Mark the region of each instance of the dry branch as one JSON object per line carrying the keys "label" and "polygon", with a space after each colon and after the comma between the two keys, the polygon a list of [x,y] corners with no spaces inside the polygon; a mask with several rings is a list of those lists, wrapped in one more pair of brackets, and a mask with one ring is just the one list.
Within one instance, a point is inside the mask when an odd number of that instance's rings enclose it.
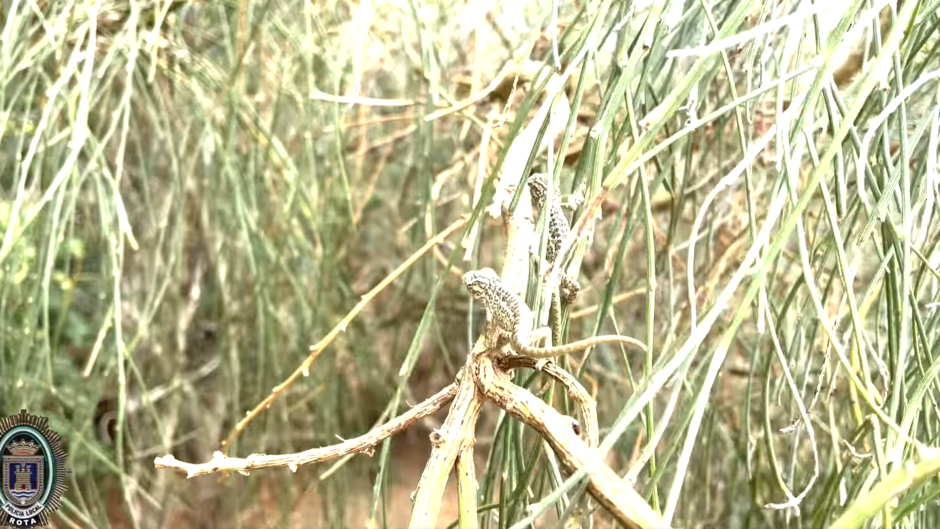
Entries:
{"label": "dry branch", "polygon": [[484,401],[468,371],[464,368],[457,393],[444,424],[440,430],[432,432],[431,439],[433,448],[416,490],[413,510],[409,528],[418,529],[436,526],[445,487],[448,479],[455,466],[458,455],[465,444],[473,442],[476,423]]}
{"label": "dry branch", "polygon": [[546,362],[529,357],[517,356],[500,356],[497,362],[500,369],[506,371],[517,368],[538,369],[555,379],[565,387],[568,395],[580,409],[583,423],[579,425],[581,438],[591,448],[597,447],[599,443],[599,430],[596,412],[596,403],[580,382],[570,373],[554,362]]}
{"label": "dry branch", "polygon": [[[436,526],[446,483],[459,456],[472,458],[472,449],[476,424],[484,399],[477,387],[470,372],[475,358],[496,345],[496,336],[479,336],[467,359],[467,363],[463,370],[459,390],[443,427],[432,434],[432,452],[415,492],[415,502],[409,527],[413,529],[419,529]],[[509,199],[500,203],[500,210],[504,223],[505,245],[502,281],[507,288],[524,297],[528,284],[528,262],[535,226],[528,189],[522,188],[523,196],[514,212],[508,212]],[[517,186],[521,173],[516,175],[499,184],[512,187]],[[497,194],[508,194],[505,188],[497,189]]]}
{"label": "dry branch", "polygon": [[[575,433],[579,435],[584,443],[591,448],[596,448],[599,443],[599,430],[596,411],[596,403],[576,377],[554,362],[549,362],[528,357],[515,355],[498,357],[498,367],[506,371],[521,367],[539,370],[552,377],[564,386],[567,394],[579,408],[582,422],[576,425]],[[589,513],[594,509],[590,502],[582,500],[580,508],[587,518],[582,521],[582,526],[593,527],[593,522]]]}
{"label": "dry branch", "polygon": [[422,256],[456,231],[465,225],[469,217],[463,216],[428,242],[400,265],[367,294],[363,295],[359,303],[318,343],[310,347],[310,353],[301,365],[283,382],[273,388],[270,394],[253,408],[233,429],[222,443],[222,449],[223,453],[227,452],[235,438],[243,431],[252,420],[265,410],[298,379],[309,374],[310,367],[319,355],[348,325],[374,297],[388,286],[416,262]]}
{"label": "dry branch", "polygon": [[271,455],[261,454],[253,454],[244,459],[225,456],[222,452],[216,451],[212,459],[206,463],[196,464],[179,461],[171,454],[155,458],[154,463],[156,469],[171,469],[186,473],[188,478],[211,473],[236,471],[245,475],[251,471],[263,468],[287,467],[294,471],[301,465],[334,460],[349,454],[364,453],[371,455],[374,447],[387,438],[405,429],[415,422],[434,413],[457,395],[457,384],[451,384],[445,388],[405,413],[363,435],[335,445],[307,450],[300,453]]}
{"label": "dry branch", "polygon": [[663,529],[667,527],[663,519],[653,511],[641,496],[612,470],[605,463],[595,452],[582,441],[572,428],[572,419],[563,415],[524,389],[512,383],[507,373],[496,368],[492,354],[478,355],[473,365],[473,376],[485,396],[499,405],[511,415],[538,431],[549,443],[567,469],[572,473],[587,468],[588,492],[621,523],[628,527],[638,529]]}
{"label": "dry branch", "polygon": [[476,529],[478,525],[478,504],[477,500],[478,488],[474,459],[474,448],[475,440],[472,436],[466,439],[460,450],[456,461],[458,488],[458,517],[460,529]]}

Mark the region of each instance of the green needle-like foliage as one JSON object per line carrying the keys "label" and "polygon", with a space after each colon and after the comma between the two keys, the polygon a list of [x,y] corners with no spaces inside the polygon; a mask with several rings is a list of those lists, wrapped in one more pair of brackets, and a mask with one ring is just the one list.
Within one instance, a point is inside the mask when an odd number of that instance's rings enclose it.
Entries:
{"label": "green needle-like foliage", "polygon": [[[154,455],[202,463],[229,437],[228,455],[298,452],[362,434],[451,383],[485,324],[454,270],[502,267],[503,230],[485,209],[500,192],[515,209],[523,192],[498,188],[500,177],[546,172],[561,192],[586,198],[570,219],[583,236],[572,245],[571,264],[584,288],[563,319],[568,341],[617,332],[645,342],[648,353],[607,346],[559,360],[597,400],[601,447],[608,462],[674,527],[940,527],[936,453],[940,435],[940,2],[833,2],[733,0],[534,2],[313,2],[309,0],[2,0],[0,9],[0,416],[28,408],[64,436],[72,472],[56,524],[63,527],[404,527],[440,414],[375,448],[375,455],[282,471],[192,479],[153,467]],[[476,428],[477,518],[462,512],[461,527],[573,527],[585,520],[583,474],[566,470],[539,435],[489,404]],[[316,344],[376,285],[431,238],[466,214],[470,222],[381,291],[317,357],[308,372],[234,435],[233,427],[306,359]],[[543,374],[519,370],[514,380],[570,416],[577,413],[567,394]],[[549,316],[537,261],[546,239],[542,230],[533,245],[528,302],[536,314]],[[438,527],[458,523],[457,486],[447,491]],[[602,509],[593,514],[596,528],[614,523]],[[552,118],[527,127],[550,104]]]}

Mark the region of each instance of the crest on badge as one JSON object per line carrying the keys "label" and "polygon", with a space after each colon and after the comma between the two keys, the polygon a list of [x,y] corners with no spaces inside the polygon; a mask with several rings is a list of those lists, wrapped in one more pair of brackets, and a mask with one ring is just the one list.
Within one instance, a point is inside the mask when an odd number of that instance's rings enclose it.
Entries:
{"label": "crest on badge", "polygon": [[0,418],[0,494],[0,526],[21,527],[35,527],[48,525],[48,515],[58,509],[61,496],[65,489],[64,477],[67,472],[65,465],[66,455],[60,445],[60,436],[49,429],[47,418],[30,415],[24,409],[18,415]]}

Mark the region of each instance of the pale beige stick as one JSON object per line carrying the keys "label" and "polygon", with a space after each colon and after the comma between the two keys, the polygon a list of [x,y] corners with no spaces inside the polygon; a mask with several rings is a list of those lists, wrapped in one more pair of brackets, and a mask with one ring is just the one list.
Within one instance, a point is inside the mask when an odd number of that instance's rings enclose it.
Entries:
{"label": "pale beige stick", "polygon": [[473,438],[477,420],[484,401],[477,388],[472,376],[464,369],[459,376],[461,377],[458,390],[443,426],[431,433],[432,451],[414,494],[414,504],[409,529],[424,529],[430,527],[436,527],[444,491],[462,446]]}
{"label": "pale beige stick", "polygon": [[478,488],[476,477],[474,458],[474,451],[475,439],[471,437],[465,440],[460,450],[456,461],[458,485],[458,510],[459,529],[474,529],[478,528],[477,495]]}
{"label": "pale beige stick", "polygon": [[413,106],[419,104],[419,101],[400,99],[383,99],[363,97],[357,97],[337,96],[332,94],[328,94],[314,88],[309,97],[313,99],[342,104],[354,104],[367,106],[386,107],[394,107]]}
{"label": "pale beige stick", "polygon": [[[417,488],[409,529],[423,529],[436,526],[445,488],[460,451],[466,442],[472,440],[477,420],[485,398],[478,390],[468,367],[472,366],[477,356],[496,345],[497,336],[484,334],[476,342],[461,373],[460,389],[441,429],[432,434],[432,451]],[[530,202],[524,195],[513,215],[503,210],[505,241],[505,252],[502,282],[509,289],[524,296],[528,283],[528,258],[535,227]],[[509,203],[503,203],[502,210],[507,207]]]}
{"label": "pale beige stick", "polygon": [[171,469],[186,473],[188,478],[211,473],[236,471],[244,475],[262,468],[288,467],[294,472],[300,465],[330,461],[353,453],[366,453],[371,456],[374,447],[385,439],[405,429],[419,420],[432,414],[452,399],[457,393],[457,385],[453,383],[428,399],[401,415],[361,436],[330,446],[310,449],[299,453],[271,455],[261,454],[253,454],[245,458],[228,457],[217,450],[210,461],[199,464],[182,462],[170,454],[155,458],[154,463],[156,469]]}
{"label": "pale beige stick", "polygon": [[597,447],[599,443],[599,430],[596,412],[596,403],[586,390],[574,376],[554,362],[545,363],[534,358],[516,355],[510,356],[499,357],[497,364],[500,369],[507,370],[519,368],[539,369],[555,379],[565,387],[568,395],[576,404],[580,410],[583,423],[578,424],[582,440],[591,448]]}
{"label": "pale beige stick", "polygon": [[[528,357],[514,356],[505,356],[498,359],[498,364],[501,369],[509,369],[517,367],[525,367],[535,369],[539,369],[554,378],[566,388],[568,396],[573,400],[580,410],[581,423],[574,423],[577,427],[576,433],[589,448],[596,448],[599,443],[599,430],[596,411],[596,402],[574,376],[554,362],[546,362]],[[591,513],[594,509],[589,497],[584,497],[580,502],[579,509],[583,518],[582,527],[593,528],[593,521]]]}
{"label": "pale beige stick", "polygon": [[562,415],[536,396],[512,383],[508,374],[496,368],[491,354],[485,354],[478,357],[473,363],[473,376],[482,392],[511,415],[539,432],[549,443],[561,461],[571,473],[587,468],[588,492],[622,524],[632,529],[667,529],[667,525],[661,517],[653,511],[642,497],[613,471],[594,450],[585,444],[572,428],[571,418]]}

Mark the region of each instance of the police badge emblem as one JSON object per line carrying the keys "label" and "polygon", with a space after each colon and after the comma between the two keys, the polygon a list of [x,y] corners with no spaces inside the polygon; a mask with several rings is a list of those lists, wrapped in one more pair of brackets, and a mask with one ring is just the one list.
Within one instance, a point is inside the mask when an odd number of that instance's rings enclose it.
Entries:
{"label": "police badge emblem", "polygon": [[2,475],[0,479],[0,526],[19,527],[35,527],[48,525],[48,515],[58,509],[61,496],[65,489],[64,477],[67,472],[65,468],[66,453],[61,448],[59,435],[48,428],[48,418],[27,414],[25,409],[18,414],[0,419],[0,452],[2,464]]}

